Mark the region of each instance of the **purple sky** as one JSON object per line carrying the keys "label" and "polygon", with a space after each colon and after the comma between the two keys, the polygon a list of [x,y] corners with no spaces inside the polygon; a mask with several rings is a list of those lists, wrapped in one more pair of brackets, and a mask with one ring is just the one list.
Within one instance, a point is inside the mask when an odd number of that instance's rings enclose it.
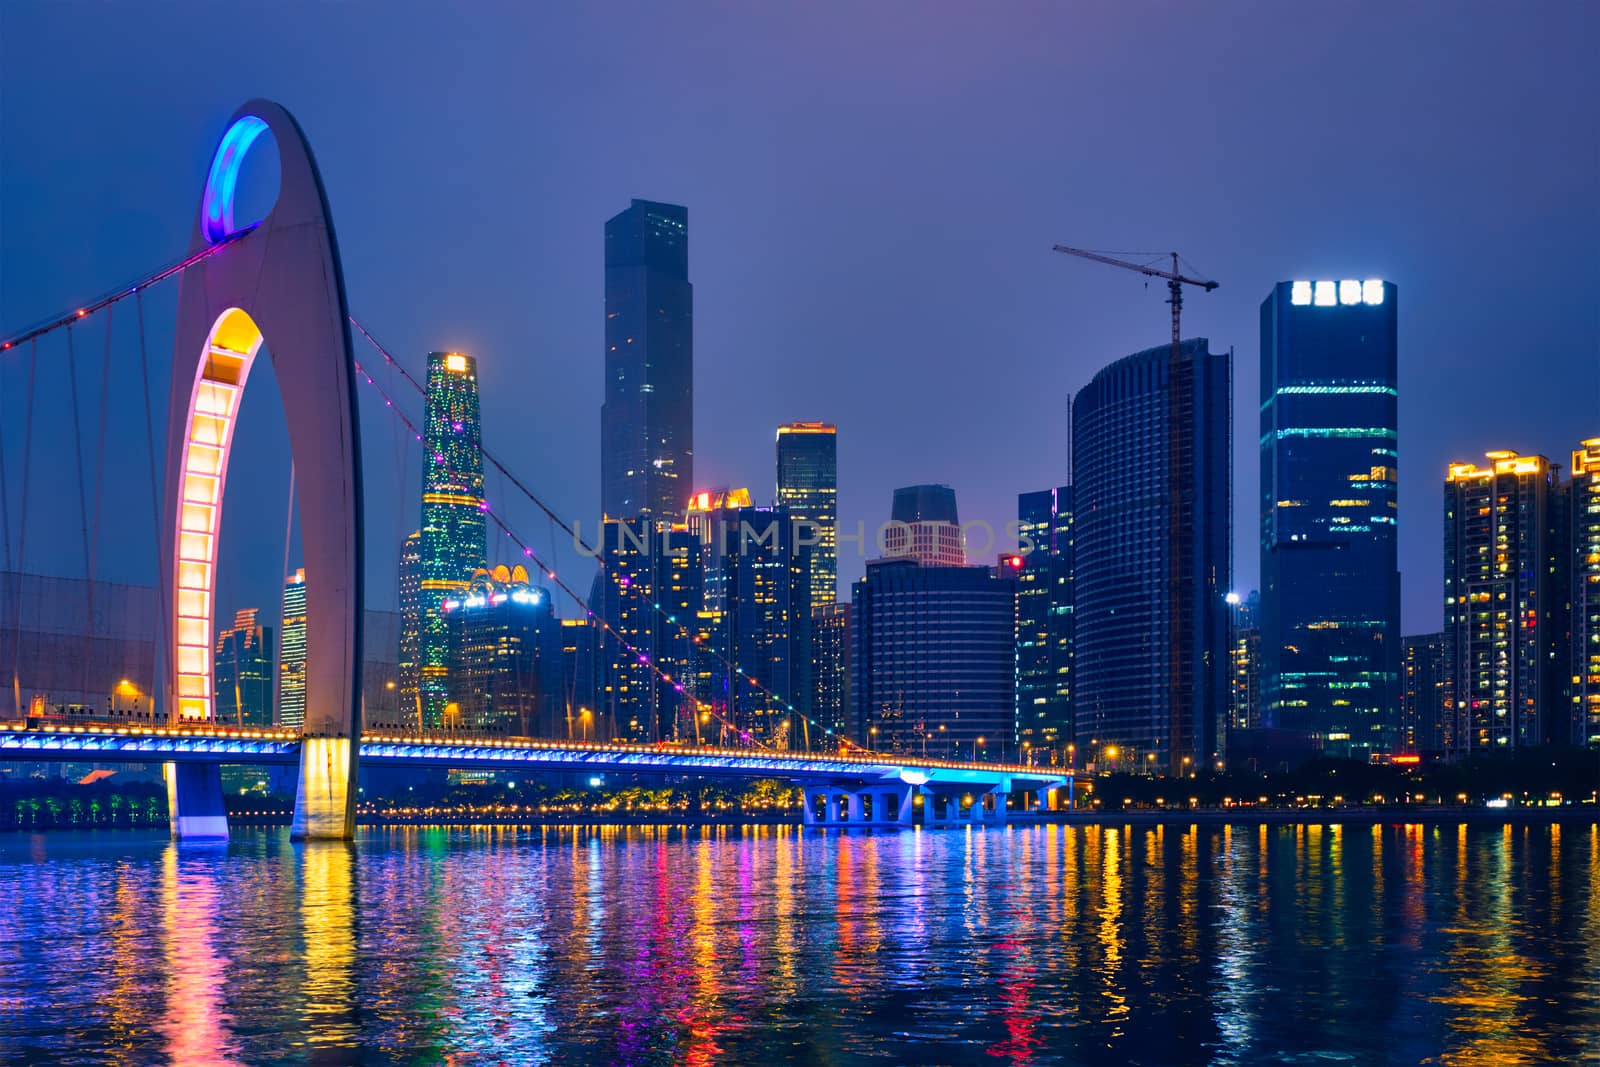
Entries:
{"label": "purple sky", "polygon": [[[603,221],[637,196],[688,204],[696,301],[696,481],[772,491],[774,425],[823,418],[840,425],[840,512],[846,524],[885,520],[893,487],[930,480],[954,485],[964,518],[1005,522],[1019,492],[1066,482],[1067,397],[1108,361],[1167,338],[1164,291],[1131,275],[1049,253],[1053,241],[1100,249],[1177,250],[1223,286],[1188,300],[1185,332],[1235,350],[1235,587],[1256,582],[1258,306],[1274,282],[1295,277],[1385,277],[1400,286],[1401,554],[1407,631],[1436,628],[1440,614],[1440,483],[1446,462],[1502,447],[1565,456],[1579,437],[1600,434],[1600,120],[1600,9],[1591,4],[1083,5],[523,5],[421,8],[389,4],[110,4],[0,3],[0,328],[7,332],[130,280],[185,249],[208,156],[231,110],[254,94],[279,99],[305,127],[327,183],[354,312],[416,370],[429,348],[465,348],[480,359],[486,441],[563,513],[592,520],[598,506]],[[230,485],[219,614],[274,598],[288,484],[282,416],[264,375],[252,388]],[[154,576],[136,343],[118,311],[98,572],[111,579]],[[30,530],[29,568],[82,573],[61,337],[43,346]],[[373,604],[392,607],[396,545],[416,524],[417,463],[369,393],[364,408]],[[25,360],[0,361],[0,409],[16,532]],[[86,434],[95,437],[103,325],[77,337]],[[174,293],[149,308],[161,405]],[[548,526],[525,507],[512,520],[547,545]],[[859,576],[860,560],[843,558],[841,579]]]}

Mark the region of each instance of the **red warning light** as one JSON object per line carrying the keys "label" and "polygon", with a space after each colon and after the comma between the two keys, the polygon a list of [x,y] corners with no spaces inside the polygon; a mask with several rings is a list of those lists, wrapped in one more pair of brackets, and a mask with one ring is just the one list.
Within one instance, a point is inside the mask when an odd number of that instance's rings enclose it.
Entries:
{"label": "red warning light", "polygon": [[1019,555],[1013,555],[1008,558],[1009,565],[1015,569],[1020,569],[1023,565],[1023,557]]}

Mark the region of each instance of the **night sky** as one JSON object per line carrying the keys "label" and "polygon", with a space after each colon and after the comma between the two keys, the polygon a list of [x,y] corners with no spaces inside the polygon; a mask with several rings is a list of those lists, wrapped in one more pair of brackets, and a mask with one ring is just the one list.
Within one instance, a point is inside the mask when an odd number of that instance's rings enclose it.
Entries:
{"label": "night sky", "polygon": [[[1498,448],[1543,452],[1563,462],[1578,438],[1600,434],[1600,63],[1600,6],[1592,4],[849,5],[709,5],[96,4],[0,1],[0,331],[8,333],[133,279],[185,251],[209,155],[231,111],[253,95],[281,101],[306,129],[329,191],[353,311],[416,372],[429,348],[462,348],[480,359],[485,440],[561,512],[593,523],[598,507],[603,222],[637,196],[687,204],[696,306],[696,482],[772,492],[775,424],[817,418],[838,423],[841,521],[884,521],[896,485],[949,482],[965,519],[1009,520],[1017,493],[1067,482],[1068,397],[1105,363],[1168,338],[1164,287],[1048,251],[1054,242],[1108,250],[1179,251],[1222,288],[1188,295],[1184,333],[1235,351],[1235,588],[1256,585],[1258,306],[1279,279],[1384,277],[1400,287],[1401,551],[1406,631],[1438,628],[1444,464]],[[218,618],[255,603],[275,611],[289,472],[281,410],[264,374],[253,380],[230,481]],[[106,579],[152,581],[155,571],[136,332],[129,303],[116,310],[97,570]],[[42,343],[27,566],[63,574],[83,572],[62,334]],[[393,607],[397,543],[417,524],[418,458],[364,384],[371,603]],[[0,360],[0,414],[16,548],[27,358],[14,351]],[[76,334],[86,468],[96,466],[104,324],[92,321]],[[174,287],[147,306],[158,419],[164,418]],[[511,506],[512,521],[546,546],[551,532],[531,508]],[[861,559],[843,555],[841,580],[859,576]]]}

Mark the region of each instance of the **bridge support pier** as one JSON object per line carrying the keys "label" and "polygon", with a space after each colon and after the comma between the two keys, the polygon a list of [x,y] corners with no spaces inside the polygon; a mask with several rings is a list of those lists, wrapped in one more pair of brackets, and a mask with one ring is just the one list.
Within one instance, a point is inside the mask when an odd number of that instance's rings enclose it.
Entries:
{"label": "bridge support pier", "polygon": [[291,831],[291,840],[350,840],[354,837],[356,745],[347,737],[305,737],[301,747],[301,764]]}
{"label": "bridge support pier", "polygon": [[179,763],[169,762],[164,765],[164,776],[167,787],[170,831],[177,839],[227,839],[228,826],[224,807],[219,763]]}

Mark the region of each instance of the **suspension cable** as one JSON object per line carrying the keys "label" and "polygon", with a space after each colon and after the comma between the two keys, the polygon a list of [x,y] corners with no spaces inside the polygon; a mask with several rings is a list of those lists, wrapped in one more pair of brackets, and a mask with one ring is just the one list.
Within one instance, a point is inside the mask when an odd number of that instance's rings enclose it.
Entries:
{"label": "suspension cable", "polygon": [[55,330],[72,324],[187,269],[213,255],[254,231],[260,223],[256,223],[220,239],[211,245],[125,287],[114,290],[74,310],[48,320],[0,342],[0,351],[8,350],[25,342],[30,342]]}
{"label": "suspension cable", "polygon": [[20,506],[17,561],[16,565],[18,589],[16,600],[13,631],[16,636],[13,646],[12,683],[14,698],[21,716],[20,678],[21,622],[23,592],[22,585],[26,564],[26,540],[31,480],[31,465],[37,362],[37,337],[30,340],[30,353],[26,395],[22,484]]}

